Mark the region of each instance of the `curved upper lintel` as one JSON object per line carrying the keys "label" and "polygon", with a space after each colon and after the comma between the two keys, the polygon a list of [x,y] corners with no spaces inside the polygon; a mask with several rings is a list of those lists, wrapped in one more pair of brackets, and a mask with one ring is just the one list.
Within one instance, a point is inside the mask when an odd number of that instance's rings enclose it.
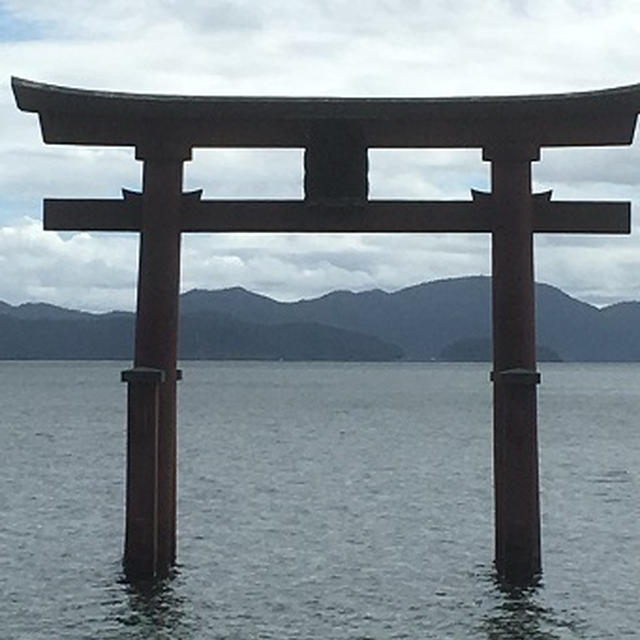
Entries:
{"label": "curved upper lintel", "polygon": [[361,130],[364,144],[369,147],[493,147],[517,141],[535,146],[590,146],[631,144],[640,105],[640,84],[588,92],[497,97],[399,98],[220,97],[153,95],[84,90],[12,78],[12,87],[19,109],[40,114],[43,137],[46,142],[77,144],[139,146],[147,140],[169,132],[190,147],[236,146],[261,147],[305,147],[309,128],[319,121],[351,122]]}

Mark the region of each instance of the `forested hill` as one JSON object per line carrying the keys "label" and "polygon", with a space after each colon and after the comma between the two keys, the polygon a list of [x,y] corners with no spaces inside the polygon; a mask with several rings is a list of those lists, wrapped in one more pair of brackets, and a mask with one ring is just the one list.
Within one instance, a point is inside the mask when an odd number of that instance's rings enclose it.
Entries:
{"label": "forested hill", "polygon": [[[490,354],[491,319],[490,278],[478,276],[429,282],[389,293],[378,290],[357,293],[338,291],[313,299],[284,303],[238,288],[213,291],[194,290],[181,295],[181,322],[180,353],[184,359],[384,360],[487,359]],[[43,304],[28,304],[15,307],[0,302],[0,359],[131,359],[133,337],[133,313],[90,314]],[[640,302],[626,302],[600,309],[579,301],[548,285],[538,284],[536,288],[538,342],[542,359],[562,359],[568,361],[640,361]]]}

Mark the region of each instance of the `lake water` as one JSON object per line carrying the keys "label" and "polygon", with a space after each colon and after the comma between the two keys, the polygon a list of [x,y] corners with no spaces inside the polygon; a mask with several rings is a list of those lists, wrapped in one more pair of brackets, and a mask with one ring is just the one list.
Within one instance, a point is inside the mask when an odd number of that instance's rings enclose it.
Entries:
{"label": "lake water", "polygon": [[486,365],[413,364],[243,363],[186,362],[180,390],[179,459],[179,566],[174,577],[149,592],[134,591],[121,581],[125,452],[124,426],[125,390],[118,373],[129,363],[0,362],[2,459],[0,470],[0,636],[4,639],[322,639],[461,638],[496,639],[639,638],[637,602],[640,591],[640,365],[542,365],[539,411],[543,528],[543,583],[535,590],[507,594],[495,584],[492,571],[491,394]]}

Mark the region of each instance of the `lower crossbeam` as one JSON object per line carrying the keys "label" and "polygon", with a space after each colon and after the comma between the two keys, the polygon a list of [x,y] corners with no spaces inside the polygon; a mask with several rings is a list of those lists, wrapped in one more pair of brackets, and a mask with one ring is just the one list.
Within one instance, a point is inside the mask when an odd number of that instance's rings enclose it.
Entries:
{"label": "lower crossbeam", "polygon": [[[185,195],[181,210],[181,231],[186,232],[236,232],[361,233],[490,233],[492,229],[491,198],[484,198],[479,201],[400,201],[373,200],[358,202],[346,200],[333,202],[294,200],[201,200]],[[92,200],[48,199],[44,200],[44,229],[60,231],[108,231],[135,232],[141,229],[142,201],[138,196],[124,199],[96,199]],[[573,233],[630,234],[630,206],[629,202],[555,201],[535,198],[533,231],[537,233]]]}

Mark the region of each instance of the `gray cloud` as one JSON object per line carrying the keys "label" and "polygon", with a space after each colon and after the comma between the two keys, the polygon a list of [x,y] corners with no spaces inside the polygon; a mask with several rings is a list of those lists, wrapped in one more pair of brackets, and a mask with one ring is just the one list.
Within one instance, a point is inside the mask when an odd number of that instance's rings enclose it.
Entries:
{"label": "gray cloud", "polygon": [[62,235],[42,232],[40,221],[29,218],[23,218],[10,227],[0,227],[0,265],[2,273],[0,284],[0,299],[13,303],[29,300],[38,300],[95,310],[104,310],[115,307],[133,308],[137,244],[134,238],[111,236],[94,237],[87,234]]}
{"label": "gray cloud", "polygon": [[[39,299],[97,309],[133,307],[137,238],[105,234],[58,235],[41,231],[39,219],[42,197],[117,197],[121,187],[140,188],[140,167],[130,150],[43,146],[35,117],[17,112],[7,83],[10,74],[82,87],[151,92],[219,94],[417,96],[532,93],[600,88],[637,81],[640,67],[636,0],[585,3],[571,0],[501,0],[448,2],[444,0],[288,0],[278,3],[190,0],[143,0],[139,2],[67,0],[64,11],[48,0],[4,0],[3,11],[12,19],[36,29],[0,46],[0,255],[3,270],[0,300]],[[464,235],[412,236],[283,236],[211,235],[185,238],[183,288],[243,285],[285,299],[319,294],[334,288],[396,288],[433,278],[490,272],[489,238]],[[631,238],[547,236],[536,239],[538,277],[598,303],[640,296],[635,274],[640,273],[640,227]],[[467,198],[470,188],[488,189],[489,171],[478,152],[402,152],[371,150],[371,197],[428,198]],[[198,150],[186,168],[186,188],[204,188],[207,197],[300,197],[302,176],[300,151]],[[640,182],[639,143],[628,149],[545,150],[534,171],[536,189],[552,188],[558,198],[631,199],[636,207]]]}
{"label": "gray cloud", "polygon": [[637,142],[630,147],[617,147],[553,149],[545,149],[542,153],[541,162],[534,164],[534,174],[537,179],[571,188],[589,188],[589,185],[599,185],[605,194],[625,187],[637,187],[640,183],[640,146]]}

